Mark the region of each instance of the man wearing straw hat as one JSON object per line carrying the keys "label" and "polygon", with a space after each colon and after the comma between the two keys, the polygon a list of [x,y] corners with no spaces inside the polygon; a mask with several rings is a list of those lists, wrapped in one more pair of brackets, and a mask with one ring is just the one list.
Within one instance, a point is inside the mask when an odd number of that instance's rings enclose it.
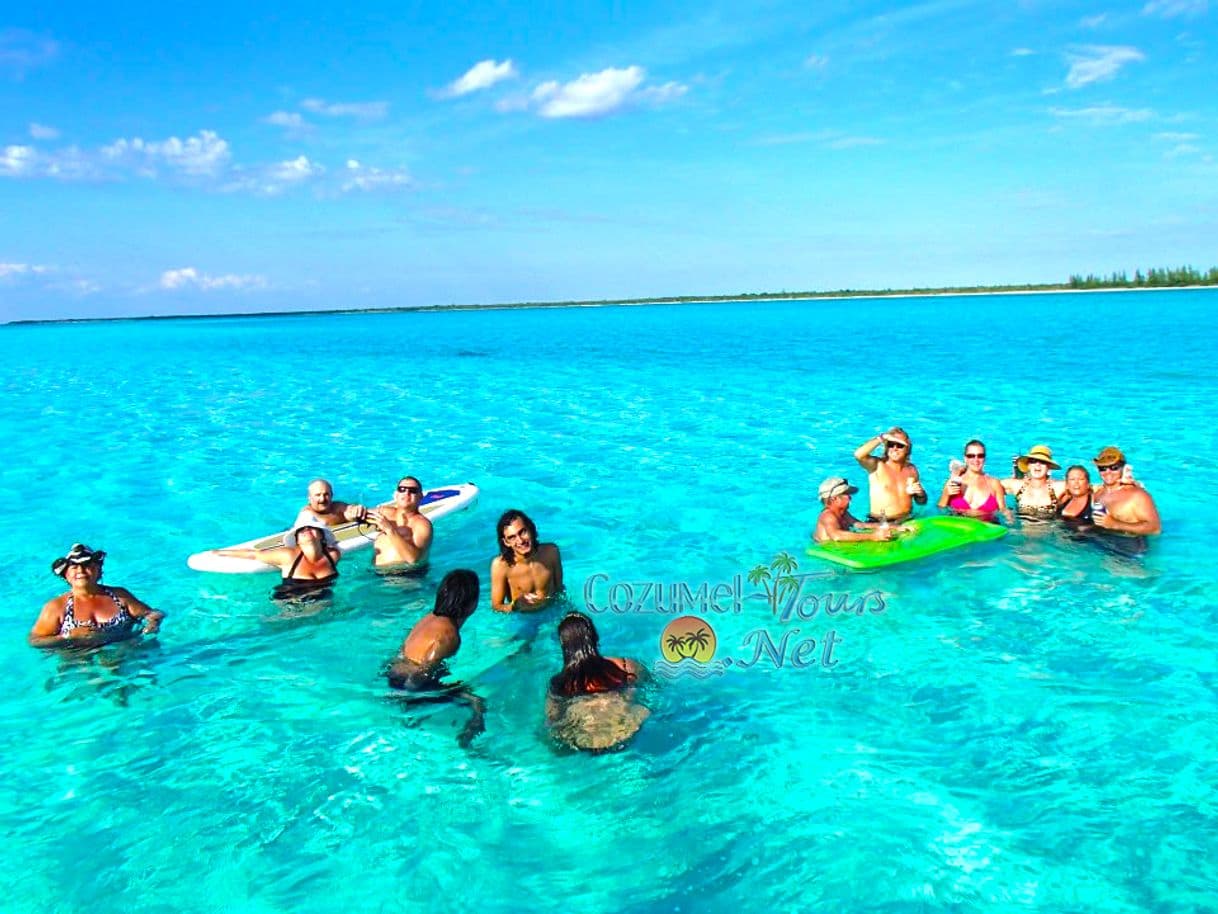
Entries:
{"label": "man wearing straw hat", "polygon": [[1118,447],[1109,446],[1102,449],[1093,460],[1100,475],[1101,485],[1094,491],[1092,513],[1094,525],[1108,531],[1131,535],[1157,535],[1161,533],[1161,522],[1155,503],[1147,491],[1127,476],[1125,455]]}

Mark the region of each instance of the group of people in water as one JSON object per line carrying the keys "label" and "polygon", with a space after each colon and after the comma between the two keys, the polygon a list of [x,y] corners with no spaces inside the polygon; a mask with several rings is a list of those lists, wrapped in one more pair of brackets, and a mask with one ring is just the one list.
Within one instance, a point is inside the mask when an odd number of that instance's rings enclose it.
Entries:
{"label": "group of people in water", "polygon": [[[953,459],[936,503],[944,511],[997,523],[1000,516],[1009,524],[1017,518],[1031,523],[1059,522],[1078,532],[1095,532],[1128,537],[1145,537],[1161,533],[1161,522],[1153,498],[1134,477],[1124,454],[1117,446],[1104,446],[1092,460],[1100,479],[1095,484],[1085,465],[1070,465],[1063,480],[1052,477],[1052,471],[1061,469],[1048,445],[1038,444],[1014,458],[1010,477],[1000,478],[985,473],[987,451],[984,443],[974,438],[965,444],[962,461]],[[867,474],[869,485],[869,512],[863,520],[850,513],[851,496],[860,491],[842,476],[830,476],[819,485],[818,495],[823,507],[812,535],[816,542],[884,541],[911,531],[909,524],[915,505],[928,505],[929,496],[911,459],[912,441],[904,430],[895,426],[861,443],[853,455]]]}
{"label": "group of people in water", "polygon": [[[213,550],[216,555],[259,561],[280,569],[281,579],[272,596],[278,600],[314,599],[331,591],[338,578],[338,565],[343,556],[334,529],[352,525],[375,527],[373,566],[383,573],[422,575],[426,572],[433,538],[432,524],[420,509],[425,491],[417,478],[408,476],[398,481],[391,502],[374,508],[334,500],[332,485],[321,478],[309,484],[308,501],[279,545],[262,549],[244,548]],[[544,714],[556,739],[576,749],[601,750],[620,746],[635,733],[649,712],[633,698],[642,670],[632,659],[603,657],[599,651],[599,636],[590,617],[573,611],[562,618],[556,631],[563,658],[563,669],[550,680]],[[53,573],[67,581],[69,591],[46,602],[29,635],[30,644],[40,647],[93,647],[157,631],[164,616],[125,589],[101,584],[105,552],[78,543],[51,565]],[[483,728],[484,703],[465,683],[446,683],[447,661],[461,649],[461,628],[477,608],[481,589],[476,572],[461,568],[447,573],[438,587],[433,608],[412,627],[385,671],[389,687],[411,693],[420,701],[462,701],[473,713],[457,740],[466,746]],[[556,544],[540,542],[535,523],[523,512],[512,508],[500,517],[496,527],[499,550],[490,565],[491,607],[497,612],[539,612],[553,605],[563,588],[561,555]]]}

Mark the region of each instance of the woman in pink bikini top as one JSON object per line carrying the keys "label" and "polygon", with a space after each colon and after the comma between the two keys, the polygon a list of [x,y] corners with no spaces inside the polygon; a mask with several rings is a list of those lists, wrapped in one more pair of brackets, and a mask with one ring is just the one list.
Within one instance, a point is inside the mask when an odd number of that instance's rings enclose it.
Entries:
{"label": "woman in pink bikini top", "polygon": [[1005,503],[1005,491],[1000,480],[985,473],[986,447],[981,441],[974,439],[968,442],[964,449],[965,466],[958,470],[953,467],[953,471],[944,487],[937,505],[952,512],[993,522],[996,514],[1001,512],[1008,522],[1012,522],[1012,513]]}

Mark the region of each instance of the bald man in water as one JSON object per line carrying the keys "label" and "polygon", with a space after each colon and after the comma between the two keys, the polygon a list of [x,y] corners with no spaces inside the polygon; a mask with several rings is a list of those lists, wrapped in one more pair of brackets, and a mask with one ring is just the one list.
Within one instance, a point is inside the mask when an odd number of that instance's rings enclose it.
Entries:
{"label": "bald man in water", "polygon": [[308,504],[301,509],[294,524],[293,529],[318,522],[330,527],[336,526],[349,521],[366,520],[369,511],[365,506],[333,500],[333,487],[326,479],[317,478],[310,483],[308,489]]}

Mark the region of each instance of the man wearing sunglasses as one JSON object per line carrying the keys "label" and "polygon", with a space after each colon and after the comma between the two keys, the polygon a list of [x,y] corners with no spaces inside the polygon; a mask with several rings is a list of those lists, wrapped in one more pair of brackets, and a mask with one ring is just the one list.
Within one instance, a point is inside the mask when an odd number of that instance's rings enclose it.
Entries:
{"label": "man wearing sunglasses", "polygon": [[1093,461],[1100,475],[1101,485],[1094,491],[1092,515],[1094,525],[1107,530],[1135,536],[1156,535],[1161,533],[1161,523],[1157,509],[1149,493],[1139,485],[1123,478],[1126,461],[1123,452],[1117,447],[1109,446],[1102,449]]}
{"label": "man wearing sunglasses", "polygon": [[320,526],[333,527],[349,521],[363,520],[369,515],[366,506],[334,500],[332,486],[327,480],[318,478],[312,481],[308,488],[308,502],[299,513],[292,529],[296,529],[302,526]]}
{"label": "man wearing sunglasses", "polygon": [[[906,432],[897,426],[863,443],[854,453],[855,460],[868,472],[870,504],[869,522],[878,522],[885,519],[893,523],[904,520],[911,516],[913,503],[926,505],[927,495],[921,484],[917,468],[910,462],[911,442]],[[872,452],[882,444],[884,448],[883,454],[877,456]]]}
{"label": "man wearing sunglasses", "polygon": [[398,570],[411,574],[421,574],[426,571],[433,532],[431,521],[420,512],[423,489],[419,479],[408,475],[398,482],[390,505],[383,506],[368,516],[380,531],[374,543],[374,564],[377,568]]}

